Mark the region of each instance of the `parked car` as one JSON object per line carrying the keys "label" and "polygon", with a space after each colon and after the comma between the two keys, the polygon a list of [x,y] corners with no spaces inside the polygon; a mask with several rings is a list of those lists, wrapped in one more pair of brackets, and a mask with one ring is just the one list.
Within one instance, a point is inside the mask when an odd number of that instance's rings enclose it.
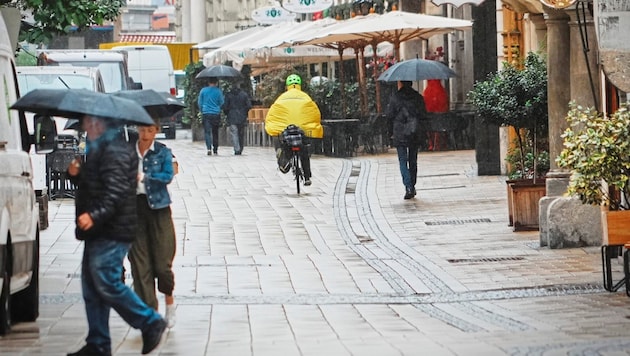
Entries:
{"label": "parked car", "polygon": [[[79,89],[85,89],[100,92],[106,92],[99,68],[95,67],[61,66],[20,66],[16,68],[19,91],[23,95],[35,89],[62,89],[66,88]],[[53,199],[57,196],[51,184],[51,174],[48,170],[50,163],[50,157],[35,152],[35,148],[31,147],[30,153],[33,170],[33,184],[39,204],[47,205],[49,199]],[[65,138],[65,141],[58,139],[59,144],[70,144],[81,141],[76,130],[65,130],[67,118],[56,117],[54,120],[59,138]],[[40,229],[46,229],[48,225],[48,209],[39,209]],[[33,113],[25,113],[28,124],[32,123]],[[28,125],[29,134],[35,134],[35,129],[32,125]]]}
{"label": "parked car", "polygon": [[139,85],[132,80],[128,73],[127,54],[123,51],[101,50],[38,50],[38,65],[45,66],[71,66],[98,67],[101,73],[105,87],[105,92],[109,93],[121,90],[138,89]]}
{"label": "parked car", "polygon": [[[26,126],[26,116],[14,110],[7,109],[17,100],[19,93],[15,68],[14,55],[17,44],[17,31],[8,31],[4,17],[9,10],[2,9],[0,13],[0,77],[4,79],[0,81],[0,114],[0,166],[2,170],[0,179],[0,335],[5,335],[10,331],[13,323],[24,321],[33,322],[39,317],[39,208],[33,186],[33,170],[29,153],[32,139]],[[12,30],[19,28],[20,20],[19,9],[6,17],[13,22]],[[52,120],[40,121],[40,125],[53,125]],[[10,37],[9,33],[16,34],[15,38]],[[40,145],[40,149],[52,148]]]}

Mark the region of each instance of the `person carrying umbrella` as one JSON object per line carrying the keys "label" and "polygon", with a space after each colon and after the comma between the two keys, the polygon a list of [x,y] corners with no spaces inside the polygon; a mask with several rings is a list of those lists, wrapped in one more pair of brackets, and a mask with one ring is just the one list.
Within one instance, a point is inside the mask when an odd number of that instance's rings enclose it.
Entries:
{"label": "person carrying umbrella", "polygon": [[244,85],[239,83],[234,86],[225,96],[225,101],[222,107],[227,116],[227,120],[230,126],[230,131],[234,148],[234,155],[241,155],[243,150],[244,143],[244,135],[247,124],[248,113],[252,106],[250,96],[239,86]]}
{"label": "person carrying umbrella", "polygon": [[404,199],[411,199],[416,195],[416,191],[415,187],[417,175],[417,156],[419,144],[420,120],[426,119],[427,115],[424,99],[412,86],[412,81],[397,81],[398,90],[392,94],[385,115],[388,120],[388,130],[392,146],[396,147],[402,179],[405,189]]}
{"label": "person carrying umbrella", "polygon": [[224,96],[221,90],[218,86],[218,79],[215,77],[209,77],[207,86],[201,89],[198,98],[198,106],[202,116],[202,121],[204,129],[204,134],[207,151],[207,155],[218,154],[219,136],[219,130],[221,118],[220,114],[222,105],[224,104]]}
{"label": "person carrying umbrella", "polygon": [[111,339],[109,329],[109,315],[111,307],[117,311],[125,321],[135,328],[142,330],[143,345],[142,354],[150,353],[159,343],[167,323],[155,310],[143,302],[133,290],[123,283],[121,276],[123,272],[123,261],[136,235],[137,218],[135,193],[137,181],[138,158],[131,145],[125,141],[117,121],[96,116],[84,115],[81,119],[81,126],[89,139],[87,146],[87,156],[84,162],[74,159],[68,167],[68,174],[72,183],[78,186],[75,202],[76,206],[76,238],[85,241],[81,276],[83,295],[89,328],[86,345],[76,352],[67,354],[71,356],[92,355],[111,356]]}

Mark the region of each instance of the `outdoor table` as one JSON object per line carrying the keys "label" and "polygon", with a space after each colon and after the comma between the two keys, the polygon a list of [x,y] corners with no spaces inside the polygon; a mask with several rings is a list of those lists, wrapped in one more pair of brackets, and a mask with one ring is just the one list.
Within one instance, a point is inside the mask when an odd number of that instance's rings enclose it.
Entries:
{"label": "outdoor table", "polygon": [[360,120],[358,119],[349,118],[341,119],[334,118],[321,120],[324,127],[324,138],[322,144],[322,150],[325,155],[337,157],[348,157],[356,155],[356,149],[358,146],[359,126]]}

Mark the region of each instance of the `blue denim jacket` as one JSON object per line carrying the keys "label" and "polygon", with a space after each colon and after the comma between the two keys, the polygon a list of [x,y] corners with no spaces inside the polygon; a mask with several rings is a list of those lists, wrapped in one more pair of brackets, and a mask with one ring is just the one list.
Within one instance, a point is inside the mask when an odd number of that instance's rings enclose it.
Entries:
{"label": "blue denim jacket", "polygon": [[149,206],[153,209],[159,209],[164,208],[170,205],[171,201],[170,195],[166,186],[172,181],[174,175],[172,157],[172,153],[170,149],[160,142],[154,141],[154,151],[148,150],[143,159],[143,164],[144,182]]}

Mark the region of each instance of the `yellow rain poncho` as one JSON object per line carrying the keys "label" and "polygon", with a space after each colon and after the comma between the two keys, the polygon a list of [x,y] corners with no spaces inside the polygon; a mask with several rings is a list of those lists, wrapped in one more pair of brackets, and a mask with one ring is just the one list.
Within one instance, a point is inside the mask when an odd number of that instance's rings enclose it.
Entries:
{"label": "yellow rain poncho", "polygon": [[290,124],[294,124],[300,127],[304,131],[306,136],[314,138],[323,138],[323,129],[321,125],[321,114],[317,105],[307,94],[296,88],[291,88],[278,97],[267,113],[265,121],[265,131],[271,136],[278,136]]}

